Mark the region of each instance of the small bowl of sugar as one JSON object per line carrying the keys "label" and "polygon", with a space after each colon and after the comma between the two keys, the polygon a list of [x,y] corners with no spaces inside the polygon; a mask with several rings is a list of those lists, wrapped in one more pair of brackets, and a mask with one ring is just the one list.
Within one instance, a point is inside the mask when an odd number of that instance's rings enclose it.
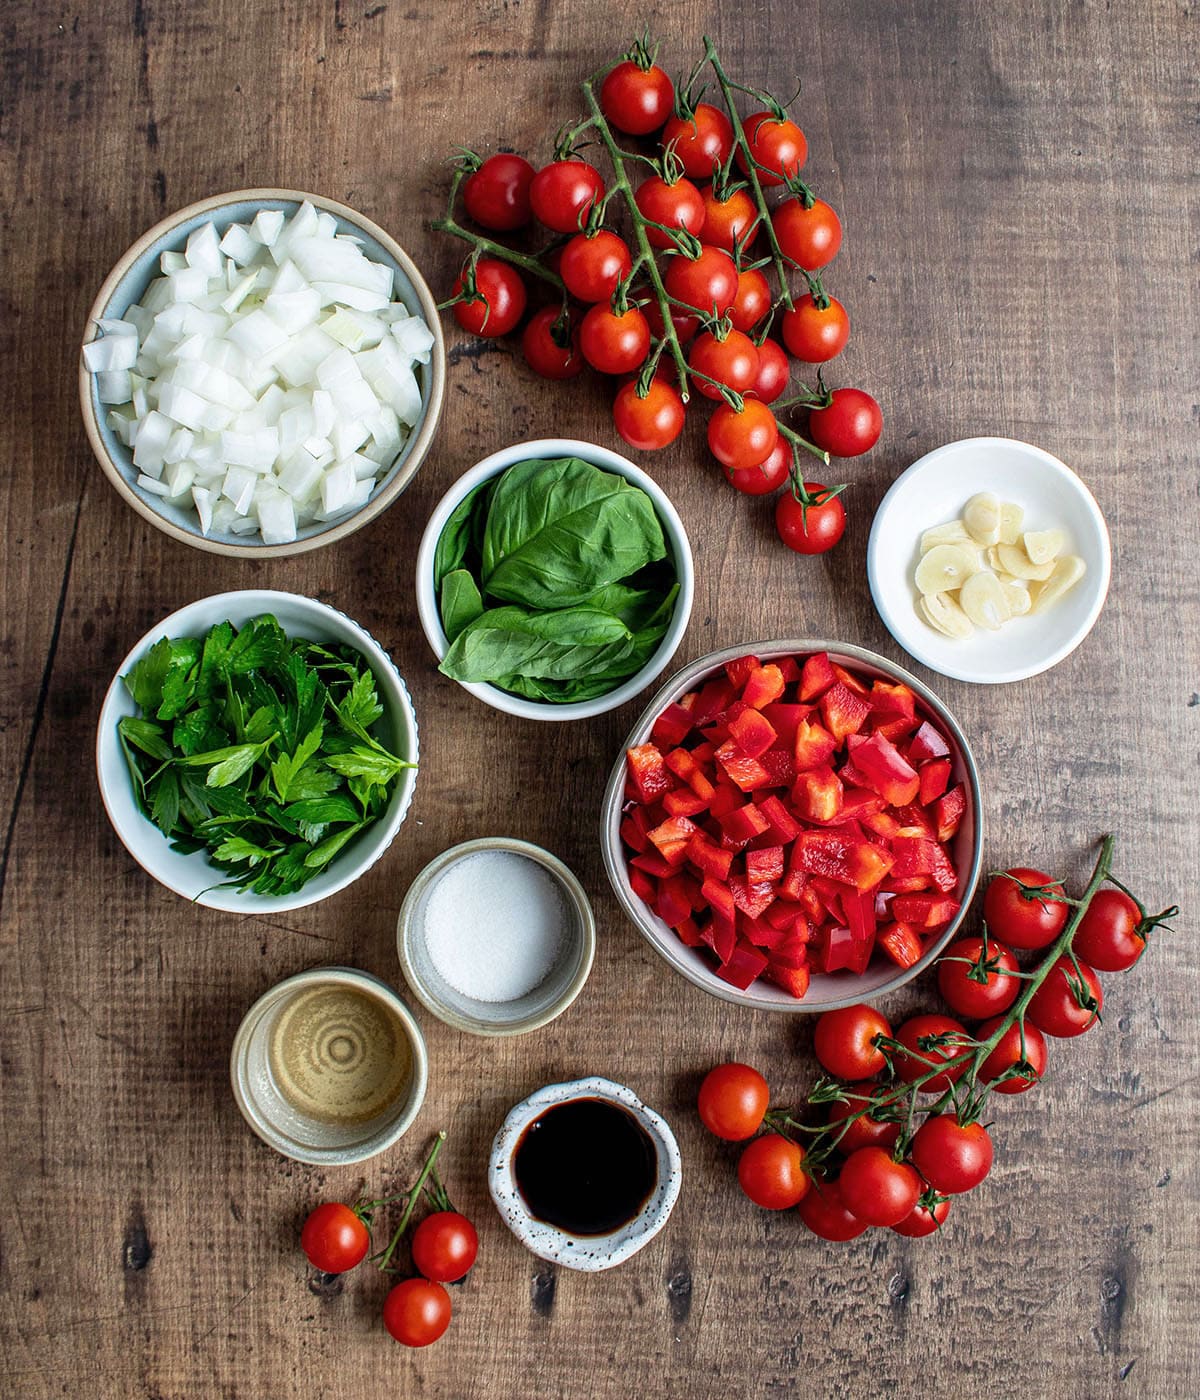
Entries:
{"label": "small bowl of sugar", "polygon": [[457,1029],[484,1036],[520,1035],[542,1027],[560,1014],[577,998],[590,972],[597,945],[592,907],[578,879],[559,859],[538,846],[514,838],[488,837],[463,843],[442,853],[421,871],[408,890],[398,918],[397,949],[404,976],[415,997],[440,1020]]}

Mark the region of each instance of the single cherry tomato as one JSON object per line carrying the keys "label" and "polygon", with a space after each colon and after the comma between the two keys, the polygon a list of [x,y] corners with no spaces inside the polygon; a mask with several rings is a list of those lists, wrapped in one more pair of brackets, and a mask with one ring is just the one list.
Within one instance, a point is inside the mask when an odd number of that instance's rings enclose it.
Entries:
{"label": "single cherry tomato", "polygon": [[848,341],[850,328],[848,315],[837,298],[827,297],[825,306],[819,306],[809,293],[794,300],[793,308],[784,312],[781,324],[781,331],[785,344],[793,356],[806,363],[815,364],[826,362],[840,353]]}
{"label": "single cherry tomato", "polygon": [[795,1206],[808,1191],[809,1179],[803,1169],[804,1151],[797,1144],[777,1133],[768,1133],[751,1141],[741,1154],[738,1166],[738,1177],[742,1190],[755,1204],[767,1209],[780,1210]]}
{"label": "single cherry tomato", "polygon": [[588,163],[577,159],[553,161],[536,172],[530,187],[530,196],[533,212],[542,224],[556,232],[573,233],[580,231],[592,208],[605,194],[605,185],[600,173]]}
{"label": "single cherry tomato", "polygon": [[864,391],[852,388],[841,388],[832,391],[830,406],[812,410],[809,420],[809,436],[815,445],[837,457],[853,457],[865,453],[876,443],[882,430],[882,413],[876,400]]}
{"label": "single cherry tomato", "polygon": [[937,965],[939,992],[954,1012],[969,1019],[984,1018],[1005,1011],[1019,995],[1021,984],[1019,977],[1008,975],[1018,971],[1016,959],[1010,949],[992,938],[988,939],[985,963],[986,981],[975,980],[984,946],[983,938],[972,937],[957,940],[946,949]]}
{"label": "single cherry tomato", "polygon": [[335,1274],[344,1272],[357,1266],[367,1254],[370,1243],[369,1231],[361,1218],[349,1207],[340,1203],[323,1203],[315,1208],[306,1219],[301,1234],[301,1247],[313,1267],[325,1273]]}
{"label": "single cherry tomato", "polygon": [[705,215],[699,235],[703,243],[721,247],[731,253],[739,239],[743,248],[749,247],[760,218],[759,213],[752,197],[745,188],[736,188],[723,200],[718,197],[711,185],[700,191]]}
{"label": "single cherry tomato", "polygon": [[944,1197],[939,1198],[930,1206],[923,1204],[926,1194],[923,1192],[912,1212],[903,1220],[890,1227],[894,1232],[910,1238],[919,1238],[934,1234],[943,1226],[950,1209],[950,1201]]}
{"label": "single cherry tomato", "polygon": [[532,217],[530,189],[535,172],[529,161],[518,155],[502,152],[489,157],[467,177],[462,188],[465,208],[470,217],[484,228],[496,231],[511,231],[524,227]]}
{"label": "single cherry tomato", "polygon": [[993,1145],[985,1128],[977,1122],[961,1125],[953,1113],[933,1115],[924,1122],[913,1137],[910,1152],[913,1163],[927,1182],[940,1193],[957,1194],[973,1189],[986,1177],[993,1163]]}
{"label": "single cherry tomato", "polygon": [[[527,323],[522,336],[522,349],[529,367],[540,377],[551,380],[564,380],[572,378],[582,372],[585,363],[579,348],[579,331],[559,306],[549,306],[538,311]],[[565,336],[566,344],[560,343]]]}
{"label": "single cherry tomato", "polygon": [[704,397],[714,400],[722,398],[721,385],[741,394],[747,392],[753,384],[758,371],[758,349],[746,334],[732,329],[723,338],[710,331],[702,332],[695,340],[689,352],[689,367],[707,378],[696,380],[696,389]]}
{"label": "single cherry tomato", "polygon": [[660,137],[663,148],[672,147],[686,174],[693,179],[707,179],[724,164],[733,148],[734,140],[732,126],[726,114],[714,105],[702,102],[698,103],[691,117],[670,117]]}
{"label": "single cherry tomato", "polygon": [[738,273],[731,257],[722,249],[704,247],[695,259],[682,254],[671,257],[663,279],[666,291],[674,300],[707,316],[718,318],[727,312],[735,300],[738,284]]}
{"label": "single cherry tomato", "polygon": [[450,1322],[452,1310],[450,1296],[441,1283],[423,1278],[410,1278],[396,1285],[388,1294],[384,1302],[383,1317],[385,1328],[394,1339],[407,1346],[416,1348],[432,1344],[444,1334]]}
{"label": "single cherry tomato", "polygon": [[1103,888],[1096,892],[1083,915],[1072,942],[1074,951],[1096,969],[1107,972],[1128,970],[1139,959],[1147,944],[1142,931],[1143,915],[1136,902],[1121,890]]}
{"label": "single cherry tomato", "polygon": [[724,466],[733,470],[742,470],[759,465],[771,454],[778,440],[778,427],[771,410],[759,401],[746,398],[740,411],[722,402],[710,418],[707,429],[707,440],[714,457]]}
{"label": "single cherry tomato", "polygon": [[609,122],[626,134],[642,136],[658,130],[672,114],[675,98],[674,87],[668,74],[653,62],[642,68],[637,61],[624,60],[609,71],[602,84],[599,98],[602,111]]}
{"label": "single cherry tomato", "polygon": [[1033,994],[1027,1009],[1027,1019],[1046,1034],[1060,1038],[1074,1037],[1086,1031],[1099,1019],[1103,1003],[1101,984],[1095,971],[1080,959],[1077,970],[1070,957],[1061,957],[1055,962],[1046,979]]}
{"label": "single cherry tomato", "polygon": [[603,373],[618,374],[631,372],[642,364],[650,348],[650,330],[645,318],[637,307],[630,306],[624,313],[618,314],[605,304],[591,306],[580,325],[580,346],[583,356],[592,367]]}
{"label": "single cherry tomato", "polygon": [[848,1097],[830,1104],[829,1125],[847,1124],[837,1139],[838,1150],[847,1155],[862,1147],[874,1145],[891,1151],[900,1135],[900,1123],[893,1121],[882,1121],[873,1117],[868,1105],[879,1086],[870,1081],[862,1081],[843,1086]]}
{"label": "single cherry tomato", "polygon": [[[495,338],[506,334],[515,328],[525,310],[527,297],[525,285],[517,271],[507,263],[491,258],[480,258],[474,268],[475,284],[478,295],[476,299],[454,302],[453,316],[464,330],[484,338]],[[457,296],[463,289],[463,279],[461,275],[452,286],[452,296]]]}
{"label": "single cherry tomato", "polygon": [[759,354],[758,372],[749,394],[764,403],[772,403],[786,391],[790,381],[790,363],[786,353],[777,341],[767,336],[757,347]]}
{"label": "single cherry tomato", "polygon": [[640,451],[653,451],[662,449],[678,438],[685,423],[685,409],[679,392],[657,374],[651,381],[645,396],[638,398],[636,380],[631,380],[621,385],[614,400],[613,415],[616,430],[629,445]]}
{"label": "single cherry tomato", "polygon": [[426,1279],[442,1283],[456,1282],[464,1277],[474,1265],[478,1252],[478,1235],[470,1221],[458,1211],[442,1210],[433,1213],[421,1220],[411,1238],[411,1252],[413,1264]]}
{"label": "single cherry tomato", "polygon": [[698,1109],[702,1122],[715,1136],[728,1141],[741,1141],[752,1137],[761,1125],[769,1103],[769,1087],[765,1078],[756,1070],[744,1064],[732,1062],[715,1067],[707,1074],[699,1090]]}
{"label": "single cherry tomato", "polygon": [[[798,174],[807,157],[807,142],[801,129],[793,122],[770,111],[762,111],[750,115],[742,125],[761,185],[767,187],[778,186]],[[738,162],[745,173],[748,169],[744,155],[739,151]]]}
{"label": "single cherry tomato", "polygon": [[589,303],[608,301],[615,291],[619,282],[628,276],[632,268],[632,258],[628,246],[620,236],[611,230],[601,229],[593,235],[577,234],[564,246],[559,272],[569,292],[580,300]]}
{"label": "single cherry tomato", "polygon": [[880,1072],[888,1061],[876,1043],[877,1037],[891,1037],[892,1031],[888,1022],[878,1010],[864,1003],[825,1012],[818,1019],[814,1032],[814,1052],[823,1069],[837,1078],[847,1080],[864,1080]]}
{"label": "single cherry tomato", "polygon": [[800,554],[813,555],[827,552],[839,542],[845,531],[846,515],[840,495],[832,495],[823,484],[812,482],[805,485],[812,503],[805,505],[790,491],[782,494],[776,503],[775,520],[778,536],[787,547]]}
{"label": "single cherry tomato", "polygon": [[[979,1073],[980,1080],[990,1085],[993,1091],[1008,1094],[1021,1093],[1034,1086],[1044,1075],[1048,1059],[1045,1039],[1037,1026],[1027,1019],[1023,1027],[1013,1024],[1002,1036],[995,1047],[984,1060]],[[982,1042],[988,1041],[1000,1026],[1001,1018],[997,1016],[990,1019],[977,1028],[976,1037]],[[1022,1066],[1022,1072],[1000,1081],[1000,1077],[1015,1066]]]}
{"label": "single cherry tomato", "polygon": [[1030,868],[1015,868],[992,877],[985,893],[983,917],[989,931],[1014,948],[1026,950],[1042,949],[1055,940],[1067,922],[1070,906],[1058,900],[1038,897],[1026,898],[1023,890],[1046,887],[1048,894],[1063,895],[1062,885],[1052,883],[1050,875]]}
{"label": "single cherry tomato", "polygon": [[814,1180],[811,1187],[799,1204],[798,1213],[810,1232],[828,1241],[845,1242],[856,1238],[867,1230],[868,1224],[853,1214],[844,1203],[839,1182],[835,1180]]}
{"label": "single cherry tomato", "polygon": [[808,209],[800,199],[791,199],[778,206],[772,214],[772,222],[777,240],[784,255],[803,269],[812,272],[824,267],[837,255],[842,239],[842,229],[837,214],[825,201],[818,199]]}
{"label": "single cherry tomato", "polygon": [[793,463],[792,448],[785,438],[780,437],[770,455],[759,465],[741,470],[725,469],[726,477],[735,490],[743,494],[758,496],[770,494],[779,489],[788,479]]}
{"label": "single cherry tomato", "polygon": [[[929,1073],[939,1062],[953,1060],[966,1052],[972,1039],[959,1021],[947,1016],[932,1013],[918,1015],[907,1020],[896,1032],[895,1039],[911,1053],[897,1052],[893,1058],[894,1069],[902,1080],[909,1084]],[[961,1065],[934,1076],[922,1085],[921,1092],[942,1094],[965,1073],[969,1060],[964,1060]],[[922,1039],[946,1037],[942,1044],[921,1045]]]}
{"label": "single cherry tomato", "polygon": [[917,1172],[910,1164],[895,1161],[889,1152],[878,1146],[866,1146],[855,1151],[846,1159],[839,1177],[842,1199],[853,1215],[870,1225],[891,1226],[905,1219],[917,1203],[923,1186]]}
{"label": "single cherry tomato", "polygon": [[[705,213],[704,202],[697,187],[684,176],[671,183],[654,174],[642,182],[635,193],[635,202],[644,218],[669,229],[682,229],[699,237],[704,224]],[[677,246],[670,234],[657,227],[647,227],[645,231],[649,243],[655,248],[671,248]]]}
{"label": "single cherry tomato", "polygon": [[739,270],[737,292],[729,313],[731,322],[735,329],[748,332],[764,317],[770,308],[772,299],[769,284],[763,273],[758,268]]}
{"label": "single cherry tomato", "polygon": [[[670,319],[681,346],[686,345],[696,334],[700,325],[700,317],[672,305],[670,311]],[[652,298],[643,305],[642,309],[654,337],[662,338],[664,328],[661,310],[656,298]]]}

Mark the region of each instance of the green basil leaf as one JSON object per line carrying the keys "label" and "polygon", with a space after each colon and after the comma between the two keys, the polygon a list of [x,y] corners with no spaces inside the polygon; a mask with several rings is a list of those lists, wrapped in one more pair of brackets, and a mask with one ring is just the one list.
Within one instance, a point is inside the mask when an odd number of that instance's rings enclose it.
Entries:
{"label": "green basil leaf", "polygon": [[456,680],[471,682],[492,682],[511,675],[567,680],[586,677],[600,668],[607,669],[633,650],[635,638],[616,616],[583,607],[533,614],[512,606],[486,610],[455,639],[439,669]]}
{"label": "green basil leaf", "polygon": [[451,513],[440,535],[435,549],[433,569],[435,589],[440,589],[442,581],[447,574],[463,566],[473,545],[476,507],[481,507],[481,514],[486,514],[487,499],[494,483],[489,481],[480,484],[460,500]]}
{"label": "green basil leaf", "polygon": [[457,569],[446,575],[441,584],[440,607],[441,619],[448,641],[452,641],[485,610],[476,580],[464,569]]}

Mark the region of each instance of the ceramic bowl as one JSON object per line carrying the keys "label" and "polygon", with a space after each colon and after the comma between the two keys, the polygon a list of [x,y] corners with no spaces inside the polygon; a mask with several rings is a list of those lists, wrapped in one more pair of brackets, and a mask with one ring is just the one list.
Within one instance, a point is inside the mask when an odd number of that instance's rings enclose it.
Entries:
{"label": "ceramic bowl", "polygon": [[[393,1145],[411,1126],[424,1102],[429,1064],[423,1034],[408,1008],[383,981],[363,972],[343,967],[311,969],[289,978],[268,990],[247,1012],[235,1036],[231,1054],[231,1082],[236,1103],[252,1130],[266,1143],[284,1156],[309,1164],[333,1166],[361,1162]],[[412,1067],[405,1090],[386,1108],[367,1121],[350,1125],[335,1125],[299,1112],[281,1093],[271,1068],[269,1049],[274,1030],[287,1007],[298,994],[319,987],[347,987],[368,996],[385,1007],[405,1043]],[[335,1029],[342,1043],[352,1045],[352,1037],[340,1023]]]}
{"label": "ceramic bowl", "polygon": [[271,613],[289,635],[350,644],[364,657],[373,672],[384,713],[379,722],[379,740],[415,764],[419,757],[417,723],[407,688],[388,655],[361,626],[331,607],[307,597],[269,590],[243,590],[206,597],[179,610],[148,631],[122,661],[104,699],[97,732],[96,765],[102,800],[114,829],[133,858],[161,884],[198,905],[241,914],[276,913],[320,902],[354,882],[377,862],[392,842],[411,804],[417,773],[416,767],[401,772],[384,815],[333,859],[324,871],[291,895],[275,897],[210,886],[226,877],[209,863],[203,851],[186,855],[172,850],[166,838],[139,809],[118,736],[118,722],[137,708],[121,678],[161,637],[202,636],[216,623],[229,619],[236,627],[259,615]]}
{"label": "ceramic bowl", "polygon": [[611,711],[636,696],[664,670],[677,649],[687,626],[693,602],[694,573],[691,549],[683,523],[667,496],[650,476],[621,455],[591,443],[568,439],[546,439],[515,444],[494,453],[464,473],[443,497],[433,512],[423,535],[417,557],[416,588],[419,617],[425,636],[440,662],[448,650],[448,641],[442,625],[434,582],[434,557],[440,536],[455,507],[476,486],[518,462],[574,456],[632,482],[650,496],[661,523],[680,586],[670,624],[657,650],[640,671],[603,696],[587,701],[563,704],[544,703],[518,697],[487,683],[461,683],[464,689],[493,708],[515,715],[544,721],[564,721],[590,718]]}
{"label": "ceramic bowl", "polygon": [[[621,1264],[646,1245],[665,1226],[679,1196],[682,1174],[680,1153],[670,1126],[625,1086],[605,1078],[593,1077],[545,1086],[509,1111],[493,1142],[489,1166],[489,1190],[503,1220],[522,1243],[538,1257],[578,1271],[595,1272]],[[657,1156],[657,1177],[650,1197],[636,1219],[609,1235],[575,1236],[532,1215],[515,1180],[512,1162],[524,1131],[547,1109],[580,1098],[600,1098],[628,1109],[649,1135]]]}
{"label": "ceramic bowl", "polygon": [[[744,1007],[787,1013],[816,1013],[876,998],[905,984],[929,967],[956,933],[966,915],[979,878],[982,858],[982,806],[977,768],[963,732],[949,710],[924,683],[885,658],[860,647],[829,640],[776,640],[748,643],[703,656],[674,675],[655,696],[631,730],[616,759],[602,802],[600,843],[609,880],[623,908],[653,948],[674,970],[711,995]],[[954,898],[961,902],[960,912],[947,928],[926,941],[921,959],[905,970],[878,952],[864,974],[813,974],[807,995],[798,1000],[761,977],[743,992],[717,977],[706,949],[690,949],[633,891],[619,830],[625,804],[626,750],[647,741],[656,718],[669,703],[676,701],[733,660],[750,653],[765,661],[784,656],[822,651],[860,676],[907,684],[916,694],[919,709],[938,725],[952,749],[951,785],[962,781],[967,793],[967,810],[949,848],[959,879]]]}
{"label": "ceramic bowl", "polygon": [[257,188],[213,196],[174,213],[150,229],[120,259],[103,284],[88,315],[84,341],[95,339],[100,318],[119,318],[140,299],[159,270],[159,260],[165,251],[182,251],[192,230],[211,221],[220,235],[231,223],[251,221],[260,210],[281,210],[290,215],[306,200],[335,218],[340,231],[360,239],[367,257],[394,270],[394,297],[423,318],[435,337],[428,365],[414,367],[422,395],[422,412],[396,458],[363,506],[332,521],[301,526],[293,543],[267,545],[255,536],[216,532],[202,534],[195,512],[172,505],[139,487],[132,455],[107,422],[109,406],[100,404],[95,377],[80,362],[79,392],[86,433],[98,462],[120,495],[140,515],[171,538],[209,552],[243,558],[268,558],[295,554],[338,541],[368,523],[391,505],[413,478],[432,445],[442,409],[446,375],[444,342],[436,302],[412,259],[388,233],[351,208],[318,195],[277,188]]}
{"label": "ceramic bowl", "polygon": [[[898,643],[916,659],[947,677],[986,685],[1018,681],[1048,670],[1069,655],[1089,634],[1103,607],[1112,574],[1110,542],[1103,514],[1084,482],[1061,461],[1044,450],[1019,441],[993,436],[951,442],[923,456],[896,479],[876,511],[869,538],[867,562],[871,594],[881,618]],[[971,495],[986,491],[1023,507],[1025,529],[1063,528],[1069,540],[1065,552],[1083,558],[1087,572],[1071,591],[1044,612],[1011,619],[995,632],[977,629],[973,636],[959,641],[936,632],[917,614],[914,572],[919,559],[919,537],[928,528],[957,518]]]}
{"label": "ceramic bowl", "polygon": [[[595,923],[590,903],[579,881],[562,861],[536,845],[511,838],[493,837],[469,841],[443,852],[420,872],[407,892],[397,923],[397,948],[405,980],[418,1000],[443,1022],[460,1030],[485,1036],[518,1036],[542,1027],[566,1010],[580,994],[591,970],[596,948]],[[551,876],[562,896],[563,932],[553,962],[535,987],[509,999],[483,1000],[462,991],[438,969],[427,942],[426,913],[438,881],[460,862],[480,853],[494,853],[534,862]]]}

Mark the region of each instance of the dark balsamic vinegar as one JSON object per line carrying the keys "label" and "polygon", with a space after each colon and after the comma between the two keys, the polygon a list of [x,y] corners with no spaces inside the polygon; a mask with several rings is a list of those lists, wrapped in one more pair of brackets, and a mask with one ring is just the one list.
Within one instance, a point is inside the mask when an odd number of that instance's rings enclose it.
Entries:
{"label": "dark balsamic vinegar", "polygon": [[657,1178],[657,1154],[652,1139],[631,1112],[617,1104],[597,1098],[579,1098],[547,1109],[521,1135],[514,1156],[514,1176],[531,1215],[574,1236],[598,1236],[613,1233],[637,1217],[653,1192]]}

